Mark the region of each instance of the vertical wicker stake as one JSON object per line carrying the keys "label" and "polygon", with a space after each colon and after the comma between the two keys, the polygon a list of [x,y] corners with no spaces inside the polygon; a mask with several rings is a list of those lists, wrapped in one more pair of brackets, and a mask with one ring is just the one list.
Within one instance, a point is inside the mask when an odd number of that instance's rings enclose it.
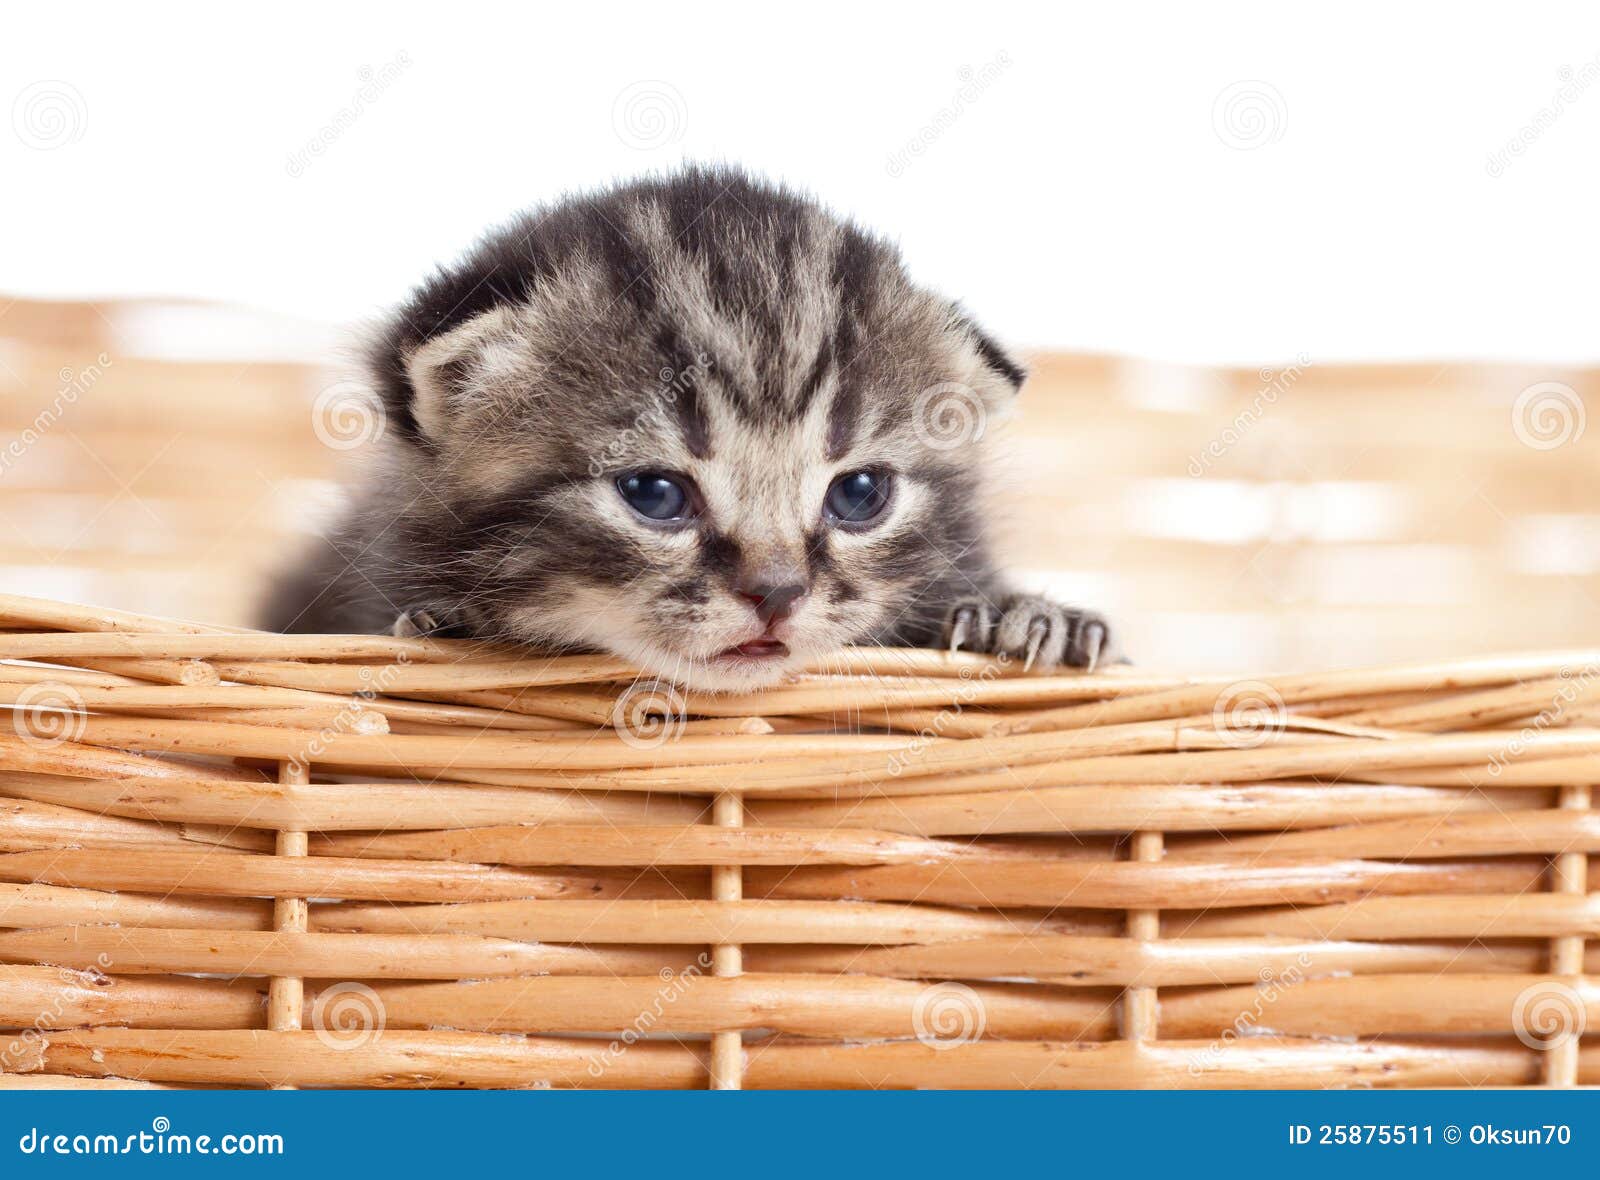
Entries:
{"label": "vertical wicker stake", "polygon": [[[1130,987],[1124,991],[1121,1018],[1123,1036],[1135,1045],[1156,1039],[1159,1012],[1157,990],[1152,987]],[[1164,836],[1159,830],[1133,833],[1128,857],[1135,862],[1146,863],[1160,861],[1164,851]],[[1158,910],[1128,910],[1126,921],[1126,931],[1129,938],[1139,941],[1149,941],[1158,938],[1160,933],[1160,915]]]}
{"label": "vertical wicker stake", "polygon": [[[1574,1087],[1578,1080],[1580,1035],[1570,1035],[1556,1042],[1543,1056],[1543,1084],[1555,1087]],[[1558,853],[1552,865],[1552,887],[1556,893],[1584,895],[1587,891],[1587,852],[1581,851]],[[1582,934],[1551,939],[1549,953],[1550,974],[1560,977],[1580,976],[1584,973],[1585,939]],[[1591,805],[1591,789],[1588,785],[1563,787],[1560,791],[1558,805],[1563,810],[1588,810]]]}
{"label": "vertical wicker stake", "polygon": [[[268,1006],[268,1028],[273,1031],[296,1031],[303,1028],[304,982],[300,977],[273,977],[269,983]],[[274,901],[273,923],[274,931],[304,933],[308,927],[308,904],[306,898],[282,897]],[[277,856],[304,857],[308,852],[308,837],[305,831],[284,830],[277,832],[275,850]],[[285,785],[305,785],[310,782],[307,768],[297,762],[282,762],[279,771],[279,783]],[[289,1089],[294,1087],[285,1085],[276,1088]]]}
{"label": "vertical wicker stake", "polygon": [[[720,1090],[737,1090],[742,1088],[743,1053],[741,1031],[713,1031],[711,1042],[710,1088]],[[735,864],[712,866],[712,898],[718,902],[742,900],[742,866]],[[715,797],[713,817],[716,826],[734,828],[743,827],[744,813],[742,797],[736,793],[726,792]],[[737,944],[718,944],[712,948],[713,974],[717,977],[733,977],[742,974],[742,947]]]}

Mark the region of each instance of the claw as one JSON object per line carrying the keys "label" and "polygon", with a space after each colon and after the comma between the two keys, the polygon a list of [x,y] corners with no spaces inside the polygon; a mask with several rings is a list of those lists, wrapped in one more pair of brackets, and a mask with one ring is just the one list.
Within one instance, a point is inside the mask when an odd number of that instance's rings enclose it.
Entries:
{"label": "claw", "polygon": [[415,638],[425,636],[439,628],[439,623],[432,613],[422,608],[414,608],[400,613],[393,623],[391,630],[394,637],[401,638]]}
{"label": "claw", "polygon": [[949,645],[949,653],[953,656],[959,651],[961,646],[969,637],[972,626],[973,618],[970,611],[964,609],[957,612],[952,623]]}
{"label": "claw", "polygon": [[1085,671],[1091,672],[1095,670],[1105,642],[1105,630],[1099,623],[1091,623],[1083,630],[1082,643],[1088,657]]}
{"label": "claw", "polygon": [[1036,660],[1040,649],[1048,634],[1049,626],[1047,622],[1041,619],[1030,624],[1025,656],[1024,671],[1030,671]]}

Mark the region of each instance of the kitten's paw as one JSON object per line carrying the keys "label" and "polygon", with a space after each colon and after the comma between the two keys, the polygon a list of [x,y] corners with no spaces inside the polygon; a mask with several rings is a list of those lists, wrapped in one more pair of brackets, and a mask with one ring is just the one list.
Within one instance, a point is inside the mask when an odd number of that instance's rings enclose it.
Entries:
{"label": "kitten's paw", "polygon": [[454,617],[439,609],[420,606],[412,606],[400,612],[392,624],[391,633],[398,638],[439,637],[459,637],[463,632],[461,625]]}
{"label": "kitten's paw", "polygon": [[957,601],[949,612],[944,629],[945,644],[952,652],[960,650],[1022,658],[1025,668],[1063,666],[1093,670],[1097,665],[1115,660],[1113,632],[1108,622],[1098,613],[1066,607],[1043,597],[1019,594],[1003,597],[998,604],[977,596]]}

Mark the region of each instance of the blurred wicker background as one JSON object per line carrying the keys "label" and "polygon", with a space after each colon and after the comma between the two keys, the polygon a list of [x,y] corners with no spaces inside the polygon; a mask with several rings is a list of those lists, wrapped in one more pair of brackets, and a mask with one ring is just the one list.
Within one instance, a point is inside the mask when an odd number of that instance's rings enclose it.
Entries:
{"label": "blurred wicker background", "polygon": [[[1306,669],[1592,643],[1600,624],[1600,519],[1593,479],[1599,431],[1585,432],[1586,407],[1600,392],[1600,372],[1528,365],[1420,364],[1355,366],[1289,356],[1262,370],[1206,370],[1104,357],[1036,356],[1017,420],[1003,425],[1013,449],[1005,549],[1031,583],[1104,610],[1120,622],[1135,661],[1169,670]],[[347,447],[347,424],[321,421],[349,373],[338,368],[348,337],[330,328],[239,309],[154,302],[0,302],[0,589],[222,623],[248,623],[261,577],[329,517],[362,446]]]}

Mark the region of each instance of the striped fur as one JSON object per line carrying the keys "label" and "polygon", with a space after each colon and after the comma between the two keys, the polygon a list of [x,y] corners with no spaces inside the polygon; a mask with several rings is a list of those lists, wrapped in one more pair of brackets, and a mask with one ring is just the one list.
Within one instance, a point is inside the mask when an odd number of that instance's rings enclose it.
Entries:
{"label": "striped fur", "polygon": [[[942,438],[929,413],[1001,414],[1021,383],[1023,371],[953,303],[910,282],[893,247],[799,195],[727,169],[692,169],[575,198],[520,216],[422,285],[375,339],[368,359],[389,426],[382,468],[344,521],[277,590],[268,622],[283,630],[387,630],[401,611],[428,615],[450,629],[553,649],[608,650],[701,687],[748,687],[851,640],[923,645],[941,640],[958,601],[1003,601],[985,540],[982,438]],[[734,668],[713,657],[761,631],[750,605],[732,591],[738,580],[771,571],[797,574],[810,591],[776,633],[792,656]],[[693,527],[667,530],[637,518],[615,489],[617,476],[642,470],[683,472],[699,487],[705,510]],[[830,528],[821,507],[833,477],[865,466],[893,471],[894,493],[883,520],[868,530]]]}

